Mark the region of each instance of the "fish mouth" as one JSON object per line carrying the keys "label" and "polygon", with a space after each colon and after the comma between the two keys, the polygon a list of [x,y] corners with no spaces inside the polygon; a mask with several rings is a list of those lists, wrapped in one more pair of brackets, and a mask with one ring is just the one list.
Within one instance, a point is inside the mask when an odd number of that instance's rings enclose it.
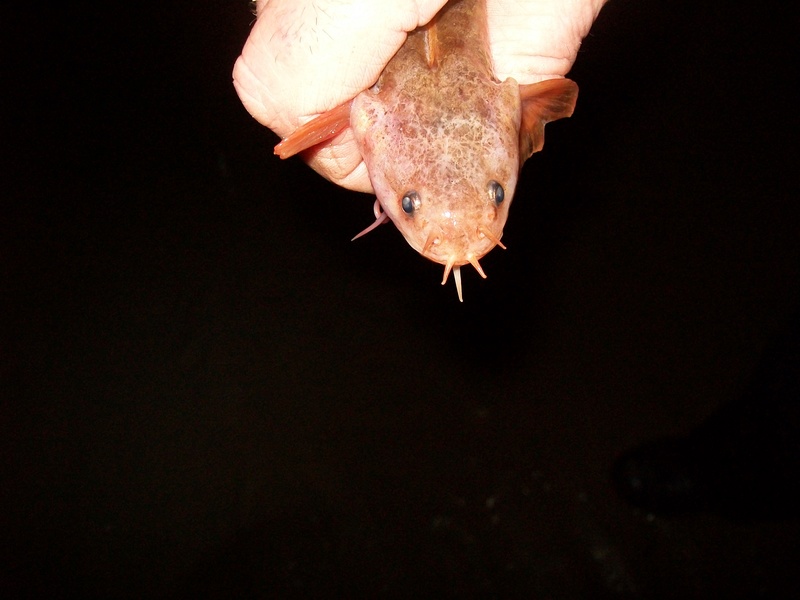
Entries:
{"label": "fish mouth", "polygon": [[479,258],[483,257],[492,249],[497,246],[505,250],[507,248],[502,243],[499,236],[494,235],[488,228],[480,227],[478,231],[478,239],[482,241],[487,239],[493,244],[478,255],[473,251],[445,253],[446,259],[442,260],[441,256],[434,256],[432,250],[436,246],[441,245],[441,238],[434,233],[430,234],[420,254],[434,261],[444,264],[444,274],[441,282],[444,286],[452,270],[459,300],[463,303],[463,294],[460,267],[466,264],[471,264],[482,278],[488,278],[479,262]]}

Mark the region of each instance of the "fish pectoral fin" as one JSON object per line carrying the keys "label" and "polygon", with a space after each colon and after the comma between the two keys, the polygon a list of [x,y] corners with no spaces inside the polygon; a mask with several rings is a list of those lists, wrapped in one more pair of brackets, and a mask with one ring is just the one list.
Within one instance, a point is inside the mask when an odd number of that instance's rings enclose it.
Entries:
{"label": "fish pectoral fin", "polygon": [[348,126],[350,122],[350,108],[353,101],[349,101],[316,117],[305,123],[275,146],[274,153],[282,159],[285,159],[328,140],[332,138]]}
{"label": "fish pectoral fin", "polygon": [[571,80],[563,78],[544,81],[519,87],[520,94],[522,115],[520,131],[520,159],[522,163],[534,153],[542,149],[544,142],[544,127],[546,123],[563,118],[571,116],[574,110],[578,93],[578,85]]}

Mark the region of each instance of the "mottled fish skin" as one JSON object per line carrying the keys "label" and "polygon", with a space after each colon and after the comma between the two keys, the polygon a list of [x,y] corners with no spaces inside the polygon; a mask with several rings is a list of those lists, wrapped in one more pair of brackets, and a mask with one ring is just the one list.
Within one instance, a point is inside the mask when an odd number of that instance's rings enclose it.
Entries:
{"label": "mottled fish skin", "polygon": [[377,196],[376,221],[356,238],[389,219],[399,228],[408,243],[425,257],[445,265],[443,284],[452,270],[461,300],[460,266],[469,263],[485,278],[478,260],[500,242],[522,162],[543,147],[545,123],[572,115],[579,88],[569,79],[556,79],[520,86],[512,77],[500,83],[494,78],[490,53],[485,0],[451,0],[429,24],[411,33],[384,70],[378,81],[351,101],[308,121],[275,147],[282,159],[331,139],[346,127],[351,127]]}
{"label": "mottled fish skin", "polygon": [[[501,83],[493,79],[484,0],[463,0],[449,3],[429,26],[411,33],[372,89],[359,94],[352,104],[350,122],[381,206],[413,248],[431,260],[457,267],[487,254],[502,236],[519,169],[520,92],[513,78]],[[413,211],[403,210],[403,197],[415,191]],[[503,189],[503,200],[496,203],[498,183]]]}

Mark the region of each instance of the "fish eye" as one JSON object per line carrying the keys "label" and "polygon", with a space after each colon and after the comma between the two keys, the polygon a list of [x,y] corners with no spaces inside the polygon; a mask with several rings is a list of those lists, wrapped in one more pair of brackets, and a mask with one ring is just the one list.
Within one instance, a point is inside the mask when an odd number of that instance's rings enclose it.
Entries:
{"label": "fish eye", "polygon": [[418,209],[421,203],[420,197],[417,192],[412,190],[407,192],[402,198],[401,202],[401,206],[404,212],[410,215],[417,209]]}
{"label": "fish eye", "polygon": [[499,205],[504,201],[504,197],[505,195],[504,190],[501,184],[494,180],[490,180],[488,184],[488,191],[490,199],[496,204]]}

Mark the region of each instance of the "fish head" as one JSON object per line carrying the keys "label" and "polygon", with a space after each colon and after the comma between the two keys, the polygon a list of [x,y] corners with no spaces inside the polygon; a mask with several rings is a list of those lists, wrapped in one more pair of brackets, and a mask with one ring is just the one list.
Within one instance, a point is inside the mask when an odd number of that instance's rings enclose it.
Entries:
{"label": "fish head", "polygon": [[480,90],[472,89],[460,94],[458,89],[434,97],[390,96],[368,90],[355,98],[351,111],[351,123],[375,191],[383,210],[399,229],[408,243],[423,256],[445,266],[444,284],[451,270],[459,277],[458,267],[470,263],[485,277],[478,261],[500,243],[517,181],[520,163],[519,150],[520,99],[517,83],[508,79],[505,83],[487,82]]}

